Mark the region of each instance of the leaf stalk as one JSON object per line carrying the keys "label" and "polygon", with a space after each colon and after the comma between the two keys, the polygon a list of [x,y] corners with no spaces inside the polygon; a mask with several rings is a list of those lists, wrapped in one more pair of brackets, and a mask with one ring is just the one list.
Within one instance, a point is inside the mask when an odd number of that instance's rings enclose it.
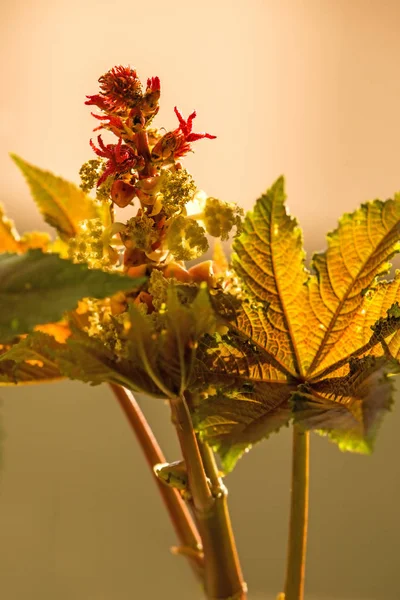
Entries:
{"label": "leaf stalk", "polygon": [[288,549],[287,568],[284,600],[304,600],[304,593],[305,571],[308,518],[309,476],[309,433],[301,429],[298,425],[293,425],[293,448],[291,494],[291,509],[289,530]]}

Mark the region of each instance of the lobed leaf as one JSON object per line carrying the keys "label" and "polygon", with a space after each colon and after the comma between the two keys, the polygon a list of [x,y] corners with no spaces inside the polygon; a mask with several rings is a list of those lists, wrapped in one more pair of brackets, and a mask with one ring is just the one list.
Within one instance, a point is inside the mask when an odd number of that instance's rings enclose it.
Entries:
{"label": "lobed leaf", "polygon": [[[311,307],[314,317],[310,322],[308,341],[314,352],[314,356],[308,370],[308,375],[318,376],[318,374],[352,352],[360,343],[361,333],[365,334],[365,328],[362,324],[367,311],[381,318],[384,308],[377,308],[378,297],[371,302],[371,296],[366,294],[366,290],[375,284],[377,276],[389,270],[390,265],[387,261],[399,250],[400,226],[400,196],[395,196],[394,200],[383,202],[379,200],[364,204],[353,213],[344,215],[340,221],[339,227],[328,236],[328,250],[313,257],[313,264],[316,274],[310,278],[309,286]],[[314,326],[317,318],[319,326]]]}
{"label": "lobed leaf", "polygon": [[96,201],[86,194],[79,188],[73,184],[48,172],[31,165],[15,154],[10,154],[13,160],[22,172],[26,179],[36,203],[46,222],[56,229],[62,239],[67,239],[74,236],[79,232],[77,226],[80,221],[100,217],[99,209]]}
{"label": "lobed leaf", "polygon": [[258,301],[265,304],[265,309],[249,311],[244,308],[238,317],[238,329],[259,346],[269,352],[280,365],[281,370],[294,376],[302,374],[307,355],[306,337],[307,331],[308,303],[306,284],[308,275],[304,267],[304,252],[302,246],[302,235],[296,221],[287,214],[284,204],[285,200],[284,181],[281,176],[268,192],[258,199],[253,212],[246,215],[241,235],[235,240],[233,247],[235,253],[232,258],[233,266],[249,294]]}
{"label": "lobed leaf", "polygon": [[[233,316],[221,313],[228,327],[226,335],[203,339],[197,362],[197,386],[200,396],[209,395],[194,407],[194,418],[202,437],[217,449],[230,468],[247,447],[267,436],[270,431],[287,422],[292,411],[295,420],[307,428],[326,434],[343,449],[362,451],[371,449],[378,426],[391,401],[391,384],[387,377],[399,371],[400,349],[400,273],[391,281],[378,281],[379,276],[391,267],[387,261],[399,248],[400,226],[400,196],[384,202],[378,200],[362,205],[360,209],[342,218],[337,229],[328,236],[328,250],[313,257],[314,275],[306,272],[300,234],[296,221],[286,213],[283,181],[281,177],[257,202],[254,211],[246,216],[242,233],[234,243],[233,266],[243,289],[241,305]],[[227,285],[235,287],[234,280],[227,274]]]}
{"label": "lobed leaf", "polygon": [[399,365],[390,365],[385,357],[376,357],[368,356],[361,359],[352,361],[349,372],[346,376],[329,378],[316,383],[312,387],[302,386],[292,397],[295,421],[307,429],[314,430],[327,434],[338,444],[341,449],[362,452],[371,452],[377,431],[384,415],[390,409],[393,399],[393,383],[387,374],[399,371]]}
{"label": "lobed leaf", "polygon": [[193,407],[195,426],[201,437],[205,441],[219,453],[224,471],[229,472],[233,469],[238,459],[254,444],[290,422],[291,410],[289,404],[290,397],[296,386],[281,382],[259,382],[252,385],[244,384],[242,391],[228,390],[211,395]]}

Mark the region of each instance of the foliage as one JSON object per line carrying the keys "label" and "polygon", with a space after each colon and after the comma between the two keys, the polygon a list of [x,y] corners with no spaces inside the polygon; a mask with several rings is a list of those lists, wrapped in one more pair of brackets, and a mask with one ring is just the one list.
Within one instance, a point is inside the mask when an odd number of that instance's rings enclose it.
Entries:
{"label": "foliage", "polygon": [[55,228],[62,239],[67,239],[76,235],[79,222],[88,219],[99,217],[99,210],[95,202],[81,190],[73,184],[55,176],[51,173],[40,169],[28,163],[16,155],[11,155],[13,160],[23,173],[30,187],[34,199],[46,222]]}
{"label": "foliage", "polygon": [[135,288],[144,281],[107,273],[101,270],[90,269],[84,265],[78,265],[60,258],[57,254],[48,254],[38,250],[31,250],[24,254],[3,254],[0,259],[0,340],[5,341],[19,334],[27,333],[36,325],[59,320],[65,311],[74,309],[80,299],[86,296],[103,298],[123,289],[128,290]]}
{"label": "foliage", "polygon": [[229,332],[221,338],[205,339],[199,354],[199,374],[207,386],[212,385],[214,394],[197,404],[196,422],[202,437],[220,452],[227,471],[243,450],[289,421],[291,417],[304,428],[327,434],[344,450],[371,451],[378,423],[391,404],[392,387],[387,377],[397,371],[400,344],[398,298],[398,274],[393,281],[379,281],[378,277],[389,269],[388,259],[397,251],[400,225],[400,199],[370,202],[342,218],[338,228],[328,236],[328,250],[313,257],[313,275],[305,269],[301,234],[296,221],[286,213],[283,178],[280,178],[269,191],[258,200],[253,212],[246,216],[242,233],[234,242],[233,266],[243,289],[242,307],[229,322]]}
{"label": "foliage", "polygon": [[[215,136],[193,133],[194,112],[185,120],[177,108],[178,128],[166,133],[152,127],[160,96],[159,78],[150,78],[144,90],[133,68],[116,67],[100,78],[100,93],[89,97],[87,103],[100,109],[99,126],[116,136],[116,143],[105,144],[100,136],[92,147],[97,157],[81,167],[83,190],[14,156],[46,221],[55,227],[59,238],[54,242],[36,233],[21,238],[2,213],[0,222],[1,250],[7,252],[0,261],[0,334],[5,343],[0,360],[3,383],[53,379],[65,375],[95,384],[108,381],[164,398],[190,390],[192,418],[201,438],[219,451],[225,470],[230,470],[244,450],[292,420],[303,428],[327,435],[344,450],[371,451],[379,422],[391,406],[392,388],[389,376],[397,372],[400,349],[399,275],[387,282],[380,278],[389,268],[388,259],[399,250],[400,198],[370,202],[342,218],[337,229],[328,235],[328,250],[313,256],[311,272],[305,269],[301,230],[285,209],[284,179],[280,178],[257,202],[242,224],[242,209],[202,193],[179,161],[197,140]],[[231,266],[218,249],[215,259],[187,269],[184,262],[202,256],[208,249],[207,233],[223,240],[236,228]],[[124,208],[136,202],[136,214],[121,222],[114,222],[114,205]],[[69,335],[57,339],[60,318]],[[96,200],[87,194],[96,186]]]}
{"label": "foliage", "polygon": [[[132,67],[116,66],[99,78],[100,92],[87,97],[86,104],[98,109],[96,130],[104,129],[115,137],[107,145],[100,134],[90,145],[97,158],[88,160],[80,169],[81,188],[11,155],[26,178],[35,201],[46,222],[55,228],[57,238],[33,231],[21,236],[0,209],[0,385],[43,383],[68,377],[95,385],[111,383],[151,463],[158,478],[176,488],[163,495],[182,543],[179,551],[188,555],[201,575],[208,597],[244,598],[244,589],[226,507],[226,493],[211,448],[218,452],[225,472],[232,471],[239,457],[254,444],[292,422],[294,426],[293,492],[290,536],[294,551],[289,553],[287,586],[282,598],[301,600],[304,568],[308,430],[328,437],[343,450],[371,453],[379,425],[392,404],[392,378],[400,369],[400,271],[388,282],[381,277],[391,269],[388,261],[400,248],[400,195],[384,202],[377,199],[342,217],[337,228],[328,235],[328,249],[313,256],[310,272],[306,269],[301,230],[286,209],[283,177],[278,179],[242,221],[243,211],[234,204],[209,196],[199,188],[180,162],[196,142],[216,136],[193,132],[194,111],[185,119],[176,106],[177,127],[171,131],[154,128],[153,121],[159,110],[160,78],[149,77],[145,88]],[[178,464],[166,465],[131,397],[120,387],[169,401],[184,460]],[[216,239],[213,258],[188,267],[185,262],[202,257],[209,249],[207,234]],[[235,231],[231,265],[220,245]],[[126,219],[115,222],[115,207],[135,209]],[[200,531],[179,503],[183,498],[189,503]]]}

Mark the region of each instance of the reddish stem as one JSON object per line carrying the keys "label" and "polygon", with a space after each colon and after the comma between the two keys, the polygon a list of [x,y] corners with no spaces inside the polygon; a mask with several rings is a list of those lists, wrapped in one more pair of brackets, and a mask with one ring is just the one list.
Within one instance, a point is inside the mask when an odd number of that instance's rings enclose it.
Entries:
{"label": "reddish stem", "polygon": [[[189,511],[179,493],[174,489],[165,485],[154,476],[157,486],[171,518],[172,523],[182,546],[175,551],[187,556],[197,576],[202,578],[203,566],[203,560],[201,540]],[[110,384],[110,385],[135,434],[140,446],[151,469],[157,464],[167,462],[162,452],[154,435],[132,393],[121,386]]]}
{"label": "reddish stem", "polygon": [[137,132],[136,135],[136,140],[135,138],[138,154],[142,156],[145,162],[145,166],[141,174],[145,177],[150,177],[155,174],[155,170],[151,163],[151,155],[148,141],[148,137],[147,133],[145,129]]}

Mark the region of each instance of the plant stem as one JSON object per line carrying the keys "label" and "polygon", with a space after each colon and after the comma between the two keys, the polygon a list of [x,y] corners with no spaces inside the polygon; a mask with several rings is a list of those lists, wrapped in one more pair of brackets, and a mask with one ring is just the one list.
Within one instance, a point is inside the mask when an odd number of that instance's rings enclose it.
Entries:
{"label": "plant stem", "polygon": [[213,508],[214,514],[205,516],[206,520],[203,536],[204,551],[210,563],[210,567],[208,574],[211,580],[217,582],[220,577],[221,565],[225,567],[226,571],[231,574],[231,586],[239,591],[231,597],[235,600],[247,600],[247,587],[244,581],[232,528],[228,505],[228,491],[219,475],[219,472],[212,449],[206,444],[199,441],[199,445],[206,473],[210,482],[215,504]]}
{"label": "plant stem", "polygon": [[151,156],[148,139],[148,135],[146,130],[142,129],[136,133],[136,137],[135,140],[138,152],[145,160],[145,165],[142,174],[148,177],[152,176],[155,171],[151,164]]}
{"label": "plant stem", "polygon": [[213,453],[209,447],[199,442],[194,431],[190,414],[185,397],[181,396],[171,400],[172,419],[176,427],[188,475],[189,488],[192,495],[193,511],[199,528],[204,550],[204,579],[206,595],[209,600],[246,600],[246,585],[243,579],[236,548],[227,503],[227,491],[219,477]]}
{"label": "plant stem", "polygon": [[[176,552],[186,555],[197,576],[203,577],[203,559],[201,541],[199,534],[187,507],[178,491],[165,485],[154,476],[158,488],[169,514],[182,548],[178,548]],[[127,418],[134,432],[153,474],[153,467],[157,464],[167,462],[152,431],[132,393],[121,386],[109,384]]]}
{"label": "plant stem", "polygon": [[291,490],[291,509],[288,546],[287,569],[284,600],[304,600],[304,592],[305,568],[308,518],[309,465],[309,434],[294,424],[293,429],[292,485]]}

